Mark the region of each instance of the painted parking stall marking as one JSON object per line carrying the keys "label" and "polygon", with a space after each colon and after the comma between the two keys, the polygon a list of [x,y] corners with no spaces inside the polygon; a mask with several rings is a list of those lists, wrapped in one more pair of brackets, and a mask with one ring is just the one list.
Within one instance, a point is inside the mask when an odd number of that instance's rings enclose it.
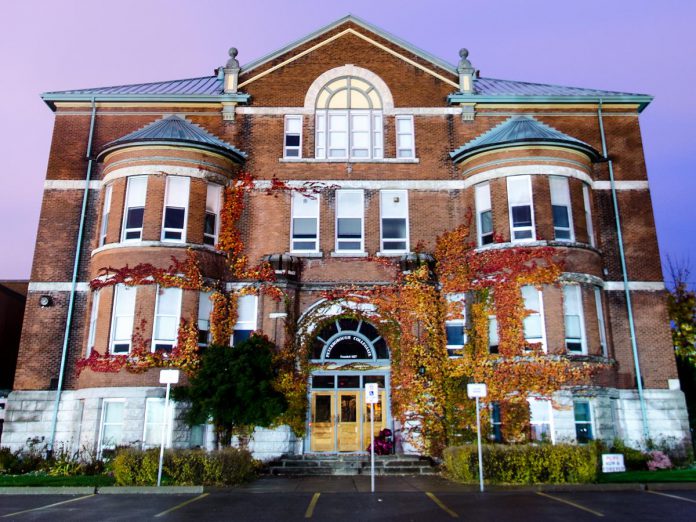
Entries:
{"label": "painted parking stall marking", "polygon": [[66,504],[90,498],[95,496],[95,494],[88,495],[63,501],[58,502],[43,506],[24,510],[3,515],[3,518],[5,518],[22,514],[32,512],[39,511],[51,508],[57,506]]}
{"label": "painted parking stall marking", "polygon": [[569,500],[565,499],[539,491],[537,491],[536,494],[556,501],[572,506],[576,508],[590,513],[596,516],[600,517],[604,517],[604,514]]}
{"label": "painted parking stall marking", "polygon": [[305,518],[311,518],[313,515],[314,510],[319,498],[321,494],[322,493],[316,492],[313,496],[307,509],[305,513]]}
{"label": "painted parking stall marking", "polygon": [[429,498],[443,510],[449,514],[453,518],[458,518],[458,514],[445,505],[444,503],[431,492],[425,492],[425,495]]}
{"label": "painted parking stall marking", "polygon": [[664,493],[656,491],[651,490],[647,490],[647,493],[652,493],[650,494],[658,495],[670,498],[677,499],[688,502],[692,503],[696,503],[696,500],[681,496],[672,494]]}
{"label": "painted parking stall marking", "polygon": [[166,515],[183,507],[199,500],[201,500],[209,495],[209,493],[204,493],[198,496],[187,500],[171,508],[154,515],[154,517],[161,517]]}

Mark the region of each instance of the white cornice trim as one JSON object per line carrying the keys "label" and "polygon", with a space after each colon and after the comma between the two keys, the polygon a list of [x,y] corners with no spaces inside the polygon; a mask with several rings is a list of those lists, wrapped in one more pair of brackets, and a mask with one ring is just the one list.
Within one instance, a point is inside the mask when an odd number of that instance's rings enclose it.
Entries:
{"label": "white cornice trim", "polygon": [[127,242],[109,243],[93,250],[90,255],[93,256],[99,253],[106,251],[125,248],[144,248],[159,247],[166,248],[189,249],[208,251],[212,253],[220,253],[211,246],[207,245],[181,242],[146,241],[129,241]]}
{"label": "white cornice trim", "polygon": [[[28,286],[28,292],[68,292],[72,290],[72,282],[30,282]],[[76,285],[76,291],[81,292],[85,292],[89,291],[89,283],[85,282],[78,282]]]}
{"label": "white cornice trim", "polygon": [[[662,291],[666,289],[664,282],[630,281],[629,280],[628,285],[629,290],[634,291]],[[625,287],[623,281],[606,281],[604,284],[604,289],[608,291],[624,291]]]}
{"label": "white cornice trim", "polygon": [[[640,180],[622,180],[620,181],[615,181],[615,186],[616,190],[645,190],[649,189],[649,185],[648,181]],[[598,190],[611,190],[611,181],[595,181],[593,184],[593,189]]]}
{"label": "white cornice trim", "polygon": [[[286,183],[293,188],[300,188],[308,184],[317,184],[320,186],[335,186],[339,188],[354,189],[379,190],[392,189],[444,191],[449,190],[460,190],[465,188],[465,181],[459,180],[354,180],[287,180]],[[255,189],[264,190],[271,188],[271,182],[267,180],[255,180],[254,185]]]}
{"label": "white cornice trim", "polygon": [[[314,108],[296,107],[257,107],[239,106],[235,109],[237,114],[250,115],[282,116],[287,115],[304,115],[313,116],[316,112]],[[462,111],[460,107],[401,107],[397,108],[383,109],[383,114],[387,116],[392,115],[440,116],[447,115],[460,115]],[[595,117],[597,113],[592,113]]]}
{"label": "white cornice trim", "polygon": [[466,187],[494,179],[503,178],[519,175],[548,175],[561,176],[578,179],[591,186],[593,182],[591,177],[587,173],[575,168],[555,165],[523,165],[500,167],[488,170],[471,176],[465,180]]}
{"label": "white cornice trim", "polygon": [[119,178],[138,175],[175,175],[207,180],[224,185],[227,184],[228,179],[217,173],[198,167],[171,166],[169,165],[142,165],[138,166],[130,166],[118,167],[111,170],[104,176],[103,183],[105,184]]}
{"label": "white cornice trim", "polygon": [[[85,180],[44,180],[44,190],[84,190],[86,184]],[[100,190],[101,186],[101,182],[98,180],[90,180],[88,186],[90,190]]]}

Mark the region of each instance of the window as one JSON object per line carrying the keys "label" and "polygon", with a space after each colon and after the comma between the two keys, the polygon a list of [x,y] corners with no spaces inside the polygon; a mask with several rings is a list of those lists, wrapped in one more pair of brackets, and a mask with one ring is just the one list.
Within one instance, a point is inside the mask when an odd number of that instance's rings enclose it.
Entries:
{"label": "window", "polygon": [[380,194],[381,224],[381,249],[383,252],[404,253],[408,252],[408,195],[406,190],[382,190]]}
{"label": "window", "polygon": [[568,179],[564,177],[552,176],[549,179],[555,239],[561,241],[574,241],[570,196]]}
{"label": "window", "polygon": [[512,241],[531,241],[535,240],[534,220],[533,214],[531,184],[531,176],[515,176],[507,178],[508,201],[509,205],[511,235]]}
{"label": "window", "polygon": [[493,242],[493,228],[491,202],[490,187],[490,183],[483,183],[475,186],[475,200],[477,221],[478,237],[478,245],[481,246],[489,244]]}
{"label": "window", "polygon": [[415,158],[414,122],[413,120],[413,116],[407,115],[402,116],[396,116],[396,141],[397,143],[396,158]]}
{"label": "window", "polygon": [[502,424],[501,419],[500,408],[498,403],[491,403],[490,408],[491,434],[490,438],[493,442],[498,443],[503,443],[502,430]]}
{"label": "window", "polygon": [[147,185],[147,176],[128,177],[122,237],[121,241],[139,241],[142,237],[143,224]]}
{"label": "window", "polygon": [[588,236],[590,245],[592,246],[596,246],[592,220],[589,187],[585,184],[583,184],[583,195],[585,216]]}
{"label": "window", "polygon": [[206,208],[206,212],[204,222],[204,244],[214,246],[217,244],[219,231],[219,218],[220,214],[222,189],[221,185],[209,184],[207,185]]}
{"label": "window", "polygon": [[603,309],[601,289],[598,287],[594,287],[594,292],[599,332],[600,343],[602,354],[603,356],[607,357],[608,353],[606,334],[605,323]]}
{"label": "window", "polygon": [[448,356],[457,356],[461,355],[461,351],[466,343],[466,326],[465,322],[466,318],[466,299],[465,294],[451,294],[446,297],[450,308],[447,316],[449,318],[445,321]]}
{"label": "window", "polygon": [[314,195],[311,197],[306,197],[297,192],[293,192],[292,199],[292,216],[291,233],[292,239],[291,250],[294,252],[318,252],[319,210],[319,195]]}
{"label": "window", "polygon": [[205,345],[209,344],[211,340],[210,329],[210,317],[212,309],[212,302],[211,300],[212,292],[199,292],[198,319],[198,324],[199,336],[198,341],[199,345]]}
{"label": "window", "polygon": [[153,338],[153,351],[158,350],[172,350],[177,341],[182,292],[181,288],[164,288],[157,286]]}
{"label": "window", "polygon": [[544,441],[554,442],[552,426],[552,414],[551,401],[542,399],[533,398],[529,398],[528,401],[530,409],[530,422],[531,440]]}
{"label": "window", "polygon": [[164,426],[165,416],[165,398],[146,398],[145,423],[143,437],[143,446],[148,447],[161,446],[163,429],[167,430],[165,436],[165,447],[171,447],[171,439],[173,422],[173,406],[172,401],[170,401],[167,418],[167,426]]}
{"label": "window", "polygon": [[498,325],[496,316],[493,315],[488,317],[488,326],[489,348],[489,352],[492,354],[499,354],[499,348]]}
{"label": "window", "polygon": [[321,90],[317,98],[316,109],[316,117],[315,152],[316,158],[341,159],[367,159],[372,158],[379,159],[383,158],[383,140],[382,103],[378,93],[370,84],[358,78],[344,77],[332,81]]}
{"label": "window", "polygon": [[103,246],[106,242],[108,230],[109,215],[110,211],[112,188],[112,184],[105,187],[103,207],[99,240],[99,246]]}
{"label": "window", "polygon": [[257,301],[257,296],[253,295],[248,295],[239,297],[237,305],[238,318],[234,328],[231,345],[235,346],[239,343],[249,338],[256,329]]}
{"label": "window", "polygon": [[563,299],[564,319],[566,343],[566,348],[569,352],[580,353],[586,353],[584,325],[581,297],[581,289],[579,285],[565,285],[563,288]]}
{"label": "window", "polygon": [[130,350],[133,327],[136,293],[136,288],[127,286],[123,284],[117,284],[114,288],[114,298],[111,333],[111,351],[115,354],[127,354]]}
{"label": "window", "polygon": [[104,399],[102,405],[99,441],[99,450],[100,454],[104,449],[112,449],[124,442],[123,437],[123,417],[125,406],[125,399]]}
{"label": "window", "polygon": [[283,158],[301,158],[302,134],[302,115],[285,115],[284,141]]}
{"label": "window", "polygon": [[336,190],[336,252],[362,252],[364,249],[364,231],[363,227],[364,207],[364,192],[361,190]]}
{"label": "window", "polygon": [[590,442],[593,438],[593,434],[591,414],[590,404],[586,401],[574,401],[573,405],[574,407],[575,429],[577,442],[582,444]]}
{"label": "window", "polygon": [[168,176],[166,184],[165,204],[162,233],[162,241],[168,241],[185,242],[186,238],[186,231],[185,233],[189,194],[190,178],[178,176]]}
{"label": "window", "polygon": [[525,339],[528,344],[541,344],[542,350],[546,350],[545,341],[545,331],[543,313],[543,303],[542,292],[533,286],[528,285],[521,288],[525,308],[531,313],[525,317],[523,322]]}
{"label": "window", "polygon": [[92,295],[92,304],[90,317],[88,338],[87,347],[87,355],[89,355],[91,351],[94,346],[96,333],[96,328],[98,313],[99,306],[100,290],[95,290]]}

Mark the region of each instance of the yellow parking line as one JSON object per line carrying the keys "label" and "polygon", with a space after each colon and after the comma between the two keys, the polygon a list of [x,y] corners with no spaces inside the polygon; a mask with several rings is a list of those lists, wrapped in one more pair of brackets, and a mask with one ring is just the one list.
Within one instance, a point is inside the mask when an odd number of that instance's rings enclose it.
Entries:
{"label": "yellow parking line", "polygon": [[693,503],[696,503],[696,500],[691,499],[689,498],[671,494],[668,494],[656,491],[651,490],[647,490],[648,493],[652,493],[653,494],[681,500]]}
{"label": "yellow parking line", "polygon": [[313,512],[320,496],[320,492],[316,492],[313,496],[307,509],[305,513],[305,518],[310,518],[313,516]]}
{"label": "yellow parking line", "polygon": [[209,493],[204,493],[198,496],[187,500],[171,508],[157,514],[153,517],[160,517],[179,509],[185,506],[194,502],[202,499],[209,495]]}
{"label": "yellow parking line", "polygon": [[425,492],[426,495],[442,509],[446,512],[453,518],[458,518],[458,514],[449,508],[439,499],[431,492]]}
{"label": "yellow parking line", "polygon": [[559,497],[553,496],[549,494],[543,492],[537,491],[536,493],[541,496],[543,496],[557,501],[563,503],[570,505],[576,508],[593,514],[599,517],[603,517],[604,515],[603,513],[596,511],[576,503]]}
{"label": "yellow parking line", "polygon": [[9,517],[25,513],[43,510],[56,506],[78,501],[95,496],[95,494],[88,495],[63,501],[35,508],[20,511],[3,515],[3,518]]}

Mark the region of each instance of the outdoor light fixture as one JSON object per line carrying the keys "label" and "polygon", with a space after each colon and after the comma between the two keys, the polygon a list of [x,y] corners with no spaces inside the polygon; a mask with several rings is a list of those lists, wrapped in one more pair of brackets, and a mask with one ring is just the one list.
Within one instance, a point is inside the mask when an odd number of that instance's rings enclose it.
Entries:
{"label": "outdoor light fixture", "polygon": [[48,307],[53,305],[53,300],[51,296],[47,295],[41,295],[39,299],[39,305],[43,308]]}
{"label": "outdoor light fixture", "polygon": [[425,376],[426,371],[425,367],[421,365],[418,369],[418,373],[421,377]]}

